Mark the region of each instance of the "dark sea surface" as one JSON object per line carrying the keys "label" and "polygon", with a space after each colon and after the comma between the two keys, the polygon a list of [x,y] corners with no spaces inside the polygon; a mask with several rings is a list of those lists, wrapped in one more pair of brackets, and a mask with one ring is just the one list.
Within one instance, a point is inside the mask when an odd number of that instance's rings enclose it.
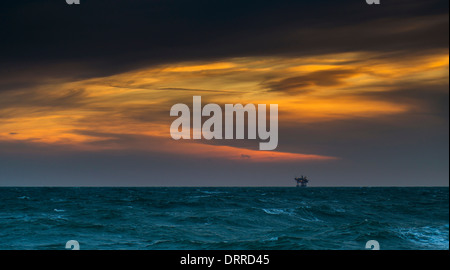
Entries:
{"label": "dark sea surface", "polygon": [[116,188],[4,187],[0,189],[0,249],[65,249],[65,243],[69,240],[78,240],[81,249],[195,249],[232,250],[250,249],[303,250],[341,249],[362,250],[368,240],[378,240],[381,249],[449,249],[449,187],[438,187],[334,188],[316,187],[300,188],[290,187],[178,188],[132,188],[120,187]]}

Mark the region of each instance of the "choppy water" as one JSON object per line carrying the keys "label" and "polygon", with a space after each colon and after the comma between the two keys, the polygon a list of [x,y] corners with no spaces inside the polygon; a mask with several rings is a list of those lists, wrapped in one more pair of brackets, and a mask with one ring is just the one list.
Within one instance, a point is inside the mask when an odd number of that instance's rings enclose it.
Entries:
{"label": "choppy water", "polygon": [[236,188],[19,188],[0,188],[0,249],[63,249],[67,241],[73,239],[78,241],[82,249],[281,249],[363,249],[368,240],[377,240],[383,249],[449,249],[449,188],[320,188],[316,187],[302,188],[260,187]]}

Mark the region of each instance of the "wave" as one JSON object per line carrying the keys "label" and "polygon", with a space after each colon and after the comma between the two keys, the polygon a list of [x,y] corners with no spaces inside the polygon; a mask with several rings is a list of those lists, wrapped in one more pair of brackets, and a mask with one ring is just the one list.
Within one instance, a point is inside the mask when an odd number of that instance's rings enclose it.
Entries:
{"label": "wave", "polygon": [[294,212],[290,209],[278,209],[274,208],[268,209],[263,208],[262,210],[266,213],[272,215],[278,215],[283,214],[292,215],[293,213]]}
{"label": "wave", "polygon": [[213,191],[201,190],[197,190],[200,192],[206,194],[226,194],[230,192],[222,191]]}
{"label": "wave", "polygon": [[[364,249],[366,241],[373,239],[379,241],[382,249],[448,249],[449,227],[448,188],[309,188],[305,189],[287,188],[192,188],[68,188],[0,189],[0,197],[4,203],[0,214],[0,249],[11,247],[50,249],[63,246],[68,239],[85,240],[82,247],[94,249],[307,249]],[[29,245],[22,245],[19,239],[32,239]]]}
{"label": "wave", "polygon": [[440,227],[427,226],[419,227],[400,228],[395,230],[401,238],[402,238],[421,248],[434,249],[449,249],[449,235],[448,224]]}

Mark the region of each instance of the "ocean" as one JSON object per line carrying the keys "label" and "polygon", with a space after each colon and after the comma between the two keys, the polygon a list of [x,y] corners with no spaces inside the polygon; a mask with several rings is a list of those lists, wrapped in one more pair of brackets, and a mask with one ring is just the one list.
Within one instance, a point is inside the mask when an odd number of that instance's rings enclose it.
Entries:
{"label": "ocean", "polygon": [[382,250],[404,250],[449,249],[449,187],[310,187],[304,188],[284,187],[88,187],[1,187],[0,192],[0,250],[63,250],[67,241],[77,240],[82,250],[315,250],[363,250],[367,241],[377,240]]}

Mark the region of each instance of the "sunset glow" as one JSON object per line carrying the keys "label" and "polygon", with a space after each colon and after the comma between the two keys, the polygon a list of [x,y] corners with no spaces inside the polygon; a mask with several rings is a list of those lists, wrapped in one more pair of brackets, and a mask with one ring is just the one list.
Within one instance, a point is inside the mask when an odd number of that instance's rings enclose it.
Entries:
{"label": "sunset glow", "polygon": [[147,136],[149,140],[138,147],[147,151],[154,151],[172,153],[175,148],[184,153],[193,152],[198,156],[245,160],[241,156],[251,156],[253,163],[276,160],[321,160],[330,158],[317,155],[310,155],[299,153],[259,152],[243,148],[210,145],[194,142],[181,144],[176,141],[167,141],[164,147],[153,145],[151,141],[169,137],[169,127],[172,120],[168,114],[172,104],[191,101],[193,95],[201,95],[203,100],[220,104],[230,103],[279,104],[281,126],[296,123],[317,122],[359,117],[372,117],[404,113],[414,109],[414,104],[400,104],[395,100],[377,100],[365,94],[394,91],[406,84],[421,84],[426,89],[426,83],[446,82],[448,70],[448,53],[444,52],[401,61],[397,59],[372,60],[376,55],[360,53],[319,56],[307,58],[235,58],[209,62],[183,62],[170,65],[155,66],[110,76],[79,80],[68,80],[48,83],[44,82],[34,89],[35,93],[46,98],[33,100],[33,104],[25,103],[27,96],[20,91],[3,94],[3,102],[16,103],[13,111],[9,106],[0,110],[3,116],[0,127],[0,139],[4,141],[28,141],[40,143],[72,145],[75,149],[95,151],[107,148],[133,148],[137,145],[107,143],[99,145],[89,144],[96,141],[106,141],[115,135],[130,135]]}

